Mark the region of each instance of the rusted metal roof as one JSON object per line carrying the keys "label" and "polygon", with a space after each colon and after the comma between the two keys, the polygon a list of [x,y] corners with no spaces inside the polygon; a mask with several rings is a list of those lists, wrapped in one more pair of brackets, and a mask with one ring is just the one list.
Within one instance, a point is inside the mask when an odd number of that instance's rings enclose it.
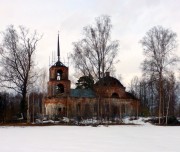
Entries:
{"label": "rusted metal roof", "polygon": [[70,96],[73,97],[83,97],[92,98],[96,97],[95,92],[93,90],[89,89],[71,89],[70,92]]}

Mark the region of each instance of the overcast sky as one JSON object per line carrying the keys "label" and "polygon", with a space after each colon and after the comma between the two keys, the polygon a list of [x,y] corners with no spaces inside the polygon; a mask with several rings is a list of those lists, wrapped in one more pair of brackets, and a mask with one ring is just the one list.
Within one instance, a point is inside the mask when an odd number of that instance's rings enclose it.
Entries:
{"label": "overcast sky", "polygon": [[[102,15],[109,15],[111,18],[113,27],[112,32],[112,40],[120,40],[120,48],[118,58],[120,61],[116,66],[116,75],[122,75],[122,82],[127,88],[133,76],[141,76],[140,64],[143,60],[142,48],[139,42],[148,30],[154,26],[161,25],[166,28],[169,28],[178,34],[178,42],[180,38],[180,0],[0,0],[0,31],[4,31],[8,25],[12,24],[16,26],[23,25],[33,30],[37,30],[39,34],[43,34],[43,37],[38,44],[36,59],[39,67],[49,67],[49,56],[52,56],[52,51],[57,51],[57,35],[60,30],[60,40],[62,60],[67,60],[67,56],[73,49],[72,42],[75,42],[81,39],[83,27],[90,24],[93,24],[95,17]],[[73,67],[71,63],[69,68],[71,77],[72,79],[73,71]],[[180,57],[180,46],[177,51],[177,53]]]}

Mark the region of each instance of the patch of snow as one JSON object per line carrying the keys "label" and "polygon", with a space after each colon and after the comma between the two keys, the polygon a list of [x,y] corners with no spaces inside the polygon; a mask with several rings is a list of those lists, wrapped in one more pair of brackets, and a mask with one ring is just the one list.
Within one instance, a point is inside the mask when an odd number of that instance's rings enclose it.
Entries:
{"label": "patch of snow", "polygon": [[123,119],[123,122],[126,124],[131,124],[144,125],[152,125],[148,122],[144,122],[147,120],[151,118],[146,117],[148,118],[140,117],[138,119],[127,117]]}
{"label": "patch of snow", "polygon": [[148,125],[145,127],[144,125],[132,126],[123,126],[111,126],[107,127],[101,126],[97,127],[85,126],[86,127],[78,126],[55,126],[33,127],[0,127],[0,136],[1,140],[0,145],[0,152],[121,152],[119,151],[126,152],[179,152],[180,150],[179,141],[180,143],[180,127],[169,127]]}
{"label": "patch of snow", "polygon": [[70,122],[69,118],[65,117],[63,117],[62,121],[67,123]]}

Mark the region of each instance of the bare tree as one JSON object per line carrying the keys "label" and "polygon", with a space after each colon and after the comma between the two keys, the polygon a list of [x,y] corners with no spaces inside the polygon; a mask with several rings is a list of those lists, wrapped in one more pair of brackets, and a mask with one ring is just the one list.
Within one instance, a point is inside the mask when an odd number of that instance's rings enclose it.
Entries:
{"label": "bare tree", "polygon": [[40,38],[36,32],[30,33],[29,30],[24,27],[20,26],[19,27],[17,31],[12,25],[7,28],[5,32],[1,33],[3,34],[3,40],[1,46],[0,45],[1,59],[0,64],[2,68],[0,75],[0,80],[1,86],[12,89],[21,94],[22,95],[21,108],[21,112],[22,112],[24,116],[26,112],[26,95],[29,87],[35,80],[37,73],[32,72],[35,65],[34,62],[34,56],[36,49],[37,43],[40,39]]}
{"label": "bare tree", "polygon": [[42,99],[40,103],[41,103],[41,105],[40,108],[41,106],[42,115],[44,115],[45,111],[44,103],[43,102],[47,92],[47,83],[48,79],[47,70],[46,68],[42,68],[40,71],[40,74],[38,78],[38,81],[36,81],[36,86],[38,86],[39,93],[42,94]]}
{"label": "bare tree", "polygon": [[160,118],[162,115],[162,106],[163,102],[162,98],[163,94],[163,78],[170,66],[174,65],[179,59],[178,58],[174,53],[177,47],[177,43],[176,38],[177,37],[176,33],[175,33],[168,29],[166,29],[160,26],[156,26],[158,27],[154,27],[148,31],[141,41],[140,41],[143,47],[144,51],[145,59],[143,63],[142,64],[142,68],[144,75],[148,76],[147,75],[156,77],[158,84],[159,107],[159,125],[160,123]]}
{"label": "bare tree", "polygon": [[140,82],[138,77],[137,76],[133,77],[133,78],[130,83],[129,88],[129,92],[133,94],[135,97],[139,98],[139,87],[140,89],[139,85],[140,87]]}
{"label": "bare tree", "polygon": [[43,97],[45,97],[47,92],[47,88],[48,74],[47,70],[44,66],[44,68],[40,69],[39,70],[38,80],[36,82],[36,87],[37,85],[39,90],[43,95]]}
{"label": "bare tree", "polygon": [[113,70],[113,66],[116,61],[115,62],[115,57],[116,59],[119,48],[119,42],[117,41],[111,41],[111,27],[112,29],[111,21],[109,16],[101,16],[97,18],[96,18],[94,27],[90,25],[85,27],[84,28],[84,38],[81,40],[77,42],[73,43],[74,47],[74,51],[71,55],[71,57],[74,63],[76,69],[81,72],[81,75],[87,75],[91,74],[94,78],[96,80],[102,78],[100,77],[104,77],[104,72]]}

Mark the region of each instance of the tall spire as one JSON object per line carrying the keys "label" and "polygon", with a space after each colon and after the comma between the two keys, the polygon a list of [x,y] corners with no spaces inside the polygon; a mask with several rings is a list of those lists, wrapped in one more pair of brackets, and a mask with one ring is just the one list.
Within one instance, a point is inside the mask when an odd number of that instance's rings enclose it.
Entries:
{"label": "tall spire", "polygon": [[59,38],[59,30],[58,32],[58,39],[57,50],[58,62],[60,61],[60,51]]}
{"label": "tall spire", "polygon": [[59,36],[59,30],[58,32],[58,38],[57,47],[57,51],[58,61],[54,64],[57,66],[65,66],[60,60],[60,49]]}

